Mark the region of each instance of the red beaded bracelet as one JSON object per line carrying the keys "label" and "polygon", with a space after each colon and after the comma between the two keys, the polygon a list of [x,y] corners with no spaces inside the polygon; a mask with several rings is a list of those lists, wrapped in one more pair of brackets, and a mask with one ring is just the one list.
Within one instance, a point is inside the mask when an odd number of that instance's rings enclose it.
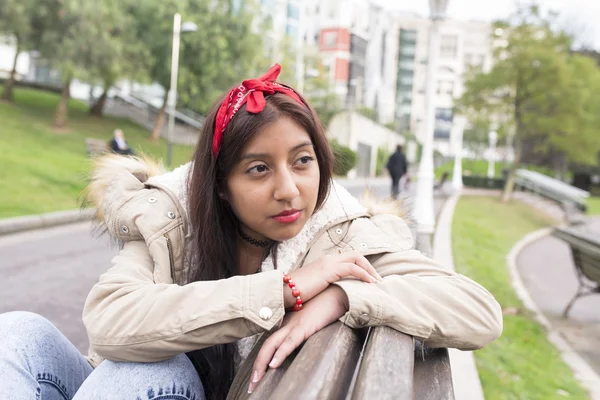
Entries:
{"label": "red beaded bracelet", "polygon": [[292,291],[292,295],[296,298],[296,302],[292,309],[292,311],[299,311],[303,308],[303,303],[300,292],[296,287],[295,283],[294,283],[289,275],[285,275],[284,274],[283,279],[284,284],[288,284],[289,287]]}

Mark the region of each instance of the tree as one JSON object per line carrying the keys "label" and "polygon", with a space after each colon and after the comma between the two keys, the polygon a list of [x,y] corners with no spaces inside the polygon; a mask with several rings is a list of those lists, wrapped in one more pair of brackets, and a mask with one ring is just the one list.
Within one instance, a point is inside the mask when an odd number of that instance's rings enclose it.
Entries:
{"label": "tree", "polygon": [[0,35],[8,35],[14,39],[15,47],[15,55],[13,60],[9,78],[6,80],[2,99],[8,101],[12,101],[13,95],[13,89],[16,79],[16,71],[18,59],[22,52],[32,47],[32,20],[39,7],[34,0],[4,0],[0,9]]}
{"label": "tree", "polygon": [[120,12],[112,16],[107,27],[110,40],[105,40],[98,44],[90,58],[86,62],[84,74],[88,82],[99,84],[103,89],[101,96],[90,106],[90,114],[102,117],[109,89],[120,79],[125,77],[140,81],[147,80],[149,53],[145,43],[137,39],[136,20],[133,12],[135,3],[131,2],[122,2]]}
{"label": "tree", "polygon": [[306,75],[304,94],[319,116],[324,127],[327,128],[332,118],[342,110],[340,98],[332,91],[329,76],[329,70],[321,61],[316,52],[308,52],[305,58],[307,77]]}
{"label": "tree", "polygon": [[[155,126],[151,135],[151,139],[158,138],[164,122],[170,84],[171,60],[173,25],[173,15],[178,12],[182,14],[185,21],[189,20],[186,12],[187,0],[146,0],[138,2],[132,2],[128,9],[133,21],[132,29],[133,41],[144,44],[147,54],[145,62],[145,74],[151,82],[157,83],[163,87],[165,91],[162,104],[156,117]],[[185,84],[186,75],[180,72],[180,87]],[[187,40],[186,35],[182,35],[182,48]],[[183,62],[180,67],[184,67]]]}
{"label": "tree", "polygon": [[515,174],[522,160],[523,144],[533,138],[537,138],[537,150],[542,151],[551,150],[563,154],[568,161],[593,162],[600,138],[595,132],[600,128],[600,120],[596,112],[600,98],[600,73],[592,60],[571,53],[571,39],[565,32],[553,30],[555,15],[544,17],[536,5],[519,11],[512,20],[494,23],[493,31],[502,35],[494,38],[503,45],[494,49],[494,67],[488,72],[477,72],[467,79],[463,95],[458,102],[458,110],[467,116],[494,122],[501,137],[511,137],[514,144],[514,156],[503,195],[503,201],[508,201],[514,188]]}
{"label": "tree", "polygon": [[[179,104],[205,115],[218,97],[245,78],[261,76],[274,62],[266,58],[263,49],[263,38],[252,27],[257,11],[253,6],[247,5],[234,13],[229,2],[218,2],[203,0],[190,3],[188,19],[196,23],[202,29],[186,38],[182,51],[182,75],[187,84],[180,86]],[[288,70],[284,64],[283,74]]]}
{"label": "tree", "polygon": [[67,104],[70,97],[69,89],[73,79],[88,76],[90,68],[103,63],[106,56],[117,47],[118,36],[116,33],[119,29],[121,10],[117,0],[101,0],[93,2],[80,2],[76,0],[48,0],[44,2],[44,12],[37,14],[33,24],[34,30],[34,41],[41,57],[60,73],[62,80],[62,90],[53,125],[58,128],[63,128],[67,121]]}

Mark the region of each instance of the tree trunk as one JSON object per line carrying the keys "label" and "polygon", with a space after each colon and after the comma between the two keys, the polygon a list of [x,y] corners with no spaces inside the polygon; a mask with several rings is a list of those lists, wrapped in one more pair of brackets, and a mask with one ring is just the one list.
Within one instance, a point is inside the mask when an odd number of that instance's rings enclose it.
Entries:
{"label": "tree trunk", "polygon": [[554,177],[562,181],[567,181],[566,176],[568,168],[568,164],[567,159],[565,153],[556,153],[553,158]]}
{"label": "tree trunk", "polygon": [[157,116],[154,128],[151,135],[151,140],[155,140],[159,138],[162,127],[164,123],[165,116],[165,112],[168,100],[168,91],[166,91],[164,97],[163,104]]}
{"label": "tree trunk", "polygon": [[518,168],[521,161],[522,149],[522,143],[519,137],[514,137],[514,159],[510,167],[509,172],[502,196],[502,202],[505,203],[509,202],[512,196],[514,189],[516,178],[516,171]]}
{"label": "tree trunk", "polygon": [[97,117],[103,117],[104,109],[106,103],[108,91],[111,85],[107,84],[105,84],[102,94],[90,109],[90,114]]}
{"label": "tree trunk", "polygon": [[55,118],[53,126],[57,128],[64,128],[66,124],[67,120],[68,105],[68,101],[70,97],[70,88],[71,78],[70,76],[65,80],[61,93],[61,97],[55,113]]}
{"label": "tree trunk", "polygon": [[15,56],[13,62],[13,66],[9,77],[6,81],[3,95],[1,99],[8,101],[13,101],[13,89],[16,79],[16,71],[18,58],[20,54],[20,44],[17,36]]}

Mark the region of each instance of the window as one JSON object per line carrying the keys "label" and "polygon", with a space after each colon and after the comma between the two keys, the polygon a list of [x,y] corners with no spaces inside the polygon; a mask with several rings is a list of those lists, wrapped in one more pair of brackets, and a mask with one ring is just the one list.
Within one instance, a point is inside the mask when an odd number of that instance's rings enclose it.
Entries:
{"label": "window", "polygon": [[402,42],[413,43],[413,44],[416,42],[417,34],[416,30],[406,30],[402,29],[400,32],[400,39]]}
{"label": "window", "polygon": [[286,34],[288,37],[296,39],[298,36],[298,29],[296,26],[288,24],[286,27]]}
{"label": "window", "polygon": [[414,62],[411,60],[400,60],[398,64],[399,69],[411,71],[413,71],[414,67]]}
{"label": "window", "polygon": [[413,82],[413,77],[411,76],[402,76],[400,80],[401,87],[402,86],[412,86]]}
{"label": "window", "polygon": [[457,56],[458,37],[455,35],[442,35],[441,40],[441,44],[440,57],[450,59],[455,59]]}
{"label": "window", "polygon": [[436,89],[436,93],[439,94],[448,95],[452,96],[454,92],[454,85],[455,85],[453,81],[438,81]]}
{"label": "window", "polygon": [[294,20],[298,21],[299,19],[300,13],[299,9],[296,5],[290,4],[288,4],[287,13],[288,18]]}
{"label": "window", "polygon": [[403,56],[414,56],[415,52],[415,46],[413,45],[402,45],[400,49],[400,54]]}
{"label": "window", "polygon": [[335,45],[337,40],[337,32],[325,32],[324,35],[323,42],[325,46],[330,47]]}

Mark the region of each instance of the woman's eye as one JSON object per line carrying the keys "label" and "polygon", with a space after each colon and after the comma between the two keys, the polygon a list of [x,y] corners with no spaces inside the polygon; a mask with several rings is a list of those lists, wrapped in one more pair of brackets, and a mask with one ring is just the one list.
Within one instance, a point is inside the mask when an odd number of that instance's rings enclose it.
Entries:
{"label": "woman's eye", "polygon": [[300,158],[296,161],[297,166],[298,165],[306,165],[313,161],[314,159],[313,157],[309,156],[304,156]]}
{"label": "woman's eye", "polygon": [[258,165],[251,168],[246,172],[251,173],[262,173],[267,171],[269,169],[264,165]]}

